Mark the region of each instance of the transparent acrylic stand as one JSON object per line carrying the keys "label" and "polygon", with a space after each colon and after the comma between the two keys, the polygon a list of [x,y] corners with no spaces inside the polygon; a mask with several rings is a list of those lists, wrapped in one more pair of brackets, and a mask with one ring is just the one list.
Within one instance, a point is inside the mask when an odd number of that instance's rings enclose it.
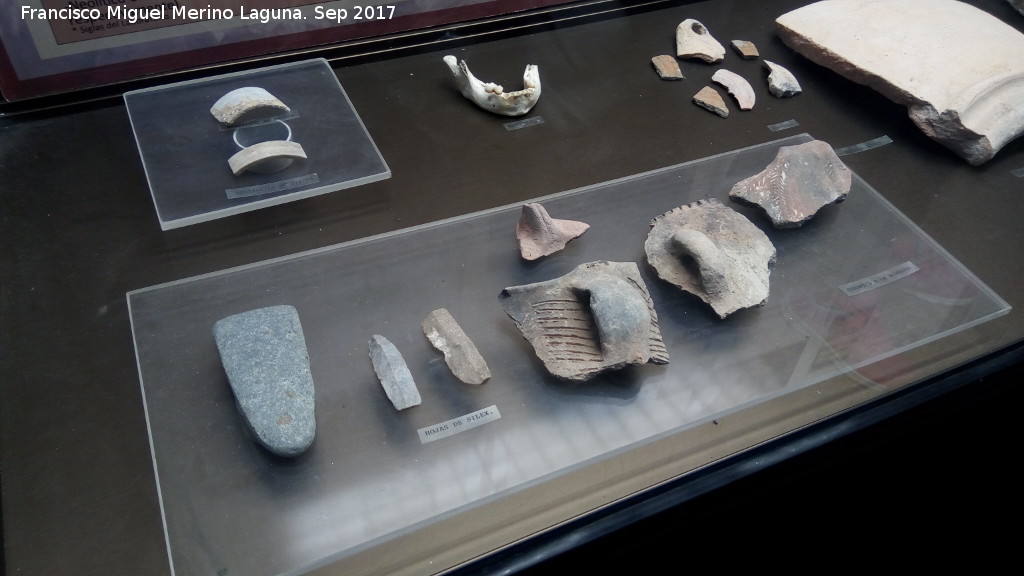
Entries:
{"label": "transparent acrylic stand", "polygon": [[[758,210],[728,201],[731,185],[764,169],[780,147],[812,140],[802,135],[540,199],[552,217],[588,222],[592,228],[558,253],[530,263],[521,258],[513,236],[522,205],[515,205],[128,293],[128,299],[171,563],[176,574],[300,574],[415,531],[429,531],[434,523],[660,438],[791,393],[844,372],[856,373],[870,386],[885,386],[884,380],[872,381],[870,368],[876,362],[1004,314],[1010,307],[855,174],[847,201],[827,207],[800,229],[775,230]],[[671,363],[628,368],[581,384],[550,377],[498,302],[501,288],[555,278],[593,259],[637,262],[653,298]],[[274,458],[246,437],[210,332],[215,321],[234,313],[275,304],[295,305],[303,323],[317,396],[317,438],[308,452],[293,461]],[[720,320],[705,303],[658,279],[646,264],[643,247],[651,219],[673,208],[712,196],[735,208],[766,232],[779,251],[767,303]],[[419,327],[426,314],[446,306],[487,360],[494,377],[478,387],[455,380]],[[367,344],[372,334],[383,334],[402,351],[423,397],[422,405],[397,413],[374,375]],[[433,441],[424,442],[420,430],[492,408],[489,422]]]}

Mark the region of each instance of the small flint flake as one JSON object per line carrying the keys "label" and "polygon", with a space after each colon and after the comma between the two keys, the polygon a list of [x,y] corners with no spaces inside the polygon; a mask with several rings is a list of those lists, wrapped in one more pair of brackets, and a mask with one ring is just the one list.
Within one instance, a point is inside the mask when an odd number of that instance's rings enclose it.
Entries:
{"label": "small flint flake", "polygon": [[485,361],[474,344],[465,333],[448,310],[444,308],[440,308],[431,312],[422,323],[424,333],[433,346],[444,354],[445,361],[452,372],[459,380],[468,384],[482,384],[492,376]]}
{"label": "small flint flake", "polygon": [[379,335],[373,335],[369,341],[370,357],[375,371],[389,399],[398,411],[421,404],[421,397],[404,359],[396,347],[386,337]]}

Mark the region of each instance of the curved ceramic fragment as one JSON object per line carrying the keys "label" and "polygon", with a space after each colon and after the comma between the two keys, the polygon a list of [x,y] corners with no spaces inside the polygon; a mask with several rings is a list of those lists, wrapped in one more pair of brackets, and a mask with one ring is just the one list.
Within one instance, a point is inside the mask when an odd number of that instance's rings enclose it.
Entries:
{"label": "curved ceramic fragment", "polygon": [[847,197],[852,183],[852,173],[826,142],[815,140],[800,145],[780,147],[775,159],[760,173],[743,180],[734,185],[729,193],[730,199],[762,207],[776,228],[789,228],[801,226],[819,212],[825,205],[843,202]]}
{"label": "curved ceramic fragment", "polygon": [[266,90],[259,87],[244,87],[230,91],[215,102],[210,111],[213,116],[220,122],[228,126],[233,126],[244,123],[274,117],[290,111],[289,107]]}
{"label": "curved ceramic fragment", "polygon": [[314,388],[304,336],[297,312],[293,306],[282,305],[248,311],[219,320],[213,327],[214,338],[237,405],[256,441],[274,454],[290,457],[299,455],[313,443],[316,428]]}
{"label": "curved ceramic fragment", "polygon": [[664,80],[681,80],[686,79],[682,73],[678,63],[674,57],[670,55],[660,55],[652,57],[652,63],[659,77]]}
{"label": "curved ceramic fragment", "polygon": [[491,376],[488,366],[475,345],[469,338],[447,309],[441,308],[430,312],[423,322],[421,326],[426,336],[433,346],[444,354],[445,362],[454,375],[460,380],[468,384],[481,384],[487,381]]}
{"label": "curved ceramic fragment", "polygon": [[524,259],[533,260],[546,256],[561,250],[572,240],[580,236],[589,229],[589,225],[580,221],[552,219],[542,204],[537,203],[528,203],[523,205],[521,215],[516,228],[516,235],[519,245],[521,255]]}
{"label": "curved ceramic fragment", "polygon": [[729,110],[724,100],[718,92],[713,88],[709,86],[704,86],[693,98],[693,102],[697,105],[726,119],[729,114]]}
{"label": "curved ceramic fragment", "polygon": [[538,66],[531,64],[526,66],[523,77],[524,89],[505,93],[502,86],[494,83],[480,81],[470,71],[464,60],[457,60],[452,54],[442,58],[449,68],[461,93],[484,110],[507,116],[520,116],[530,111],[537,102],[541,94],[541,85]]}
{"label": "curved ceramic fragment", "polygon": [[694,19],[686,19],[677,26],[676,33],[676,39],[677,57],[684,58],[698,59],[710,63],[715,63],[724,60],[725,54],[725,47],[714,38],[703,24]]}
{"label": "curved ceramic fragment", "polygon": [[697,296],[710,305],[721,319],[741,309],[762,305],[768,297],[770,269],[776,259],[775,247],[764,233],[742,215],[714,198],[692,203],[669,211],[652,220],[652,228],[645,242],[645,250],[648,261],[660,278]]}
{"label": "curved ceramic fragment", "polygon": [[755,59],[760,56],[759,52],[753,42],[745,40],[733,40],[731,44],[733,48],[742,59]]}
{"label": "curved ceramic fragment", "polygon": [[785,98],[794,96],[802,92],[800,84],[789,70],[773,62],[767,60],[763,60],[765,67],[769,70],[768,83],[769,92],[773,95],[779,98]]}
{"label": "curved ceramic fragment", "polygon": [[282,170],[287,167],[296,159],[305,159],[306,155],[301,145],[295,142],[278,140],[262,142],[245,148],[233,155],[228,161],[230,167],[234,175],[239,175],[247,171],[257,173],[272,173]]}
{"label": "curved ceramic fragment", "polygon": [[785,43],[812,61],[833,70],[852,81],[867,85],[895,102],[908,106],[910,119],[926,134],[976,166],[992,158],[1003,146],[1024,132],[1024,34],[977,7],[953,0],[834,0],[817,2],[782,15],[776,20],[778,33]]}
{"label": "curved ceramic fragment", "polygon": [[635,263],[598,261],[582,264],[565,276],[544,282],[505,288],[499,298],[503,309],[510,316],[546,367],[553,375],[567,380],[585,381],[602,372],[645,363],[665,364],[670,360],[662,339],[653,303]]}
{"label": "curved ceramic fragment", "polygon": [[373,335],[369,342],[370,356],[374,369],[387,396],[397,410],[402,410],[421,404],[421,397],[405,361],[398,349],[386,338],[380,335]]}
{"label": "curved ceramic fragment", "polygon": [[716,71],[712,77],[713,81],[725,87],[736,100],[741,110],[751,110],[754,106],[756,97],[752,87],[744,78],[733,72],[723,68]]}

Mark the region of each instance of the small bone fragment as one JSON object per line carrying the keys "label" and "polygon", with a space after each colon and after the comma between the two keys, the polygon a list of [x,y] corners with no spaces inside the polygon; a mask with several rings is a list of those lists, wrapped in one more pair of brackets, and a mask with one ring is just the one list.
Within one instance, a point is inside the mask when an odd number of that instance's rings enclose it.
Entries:
{"label": "small bone fragment", "polygon": [[232,126],[257,120],[274,117],[290,111],[289,107],[263,88],[255,87],[244,87],[230,91],[219,99],[212,107],[210,112],[218,121],[228,126]]}
{"label": "small bone fragment", "polygon": [[530,111],[537,102],[541,94],[541,84],[538,66],[531,64],[526,67],[523,78],[524,86],[522,90],[506,93],[501,85],[482,82],[473,75],[464,60],[457,60],[452,54],[442,58],[449,68],[461,93],[484,110],[507,116],[520,116]]}
{"label": "small bone fragment", "polygon": [[474,344],[465,333],[447,309],[441,308],[430,312],[422,323],[422,328],[426,336],[433,346],[444,354],[445,362],[457,378],[468,384],[481,384],[487,381],[491,376],[488,366]]}
{"label": "small bone fragment", "polygon": [[651,220],[652,228],[645,242],[645,251],[648,261],[660,278],[702,299],[723,319],[741,309],[762,305],[768,297],[770,269],[776,258],[775,247],[764,233],[738,212],[713,199],[691,203],[669,211]]}
{"label": "small bone fragment", "polygon": [[515,323],[550,373],[560,378],[575,381],[585,381],[602,372],[645,363],[665,364],[669,362],[668,352],[662,340],[652,300],[635,263],[598,261],[582,264],[565,276],[542,282],[505,288],[500,295],[501,306]]}
{"label": "small bone fragment", "polygon": [[704,86],[693,98],[693,102],[697,105],[718,115],[723,118],[727,118],[729,114],[728,108],[725,102],[719,93],[714,89],[709,86]]}
{"label": "small bone fragment", "polygon": [[910,119],[929,137],[952,150],[973,165],[984,164],[1002,148],[1024,132],[1024,33],[970,3],[951,0],[836,0],[815,2],[782,15],[776,20],[778,36],[790,47],[808,59],[875,90],[891,100],[907,106]]}
{"label": "small bone fragment", "polygon": [[533,260],[556,252],[564,248],[568,242],[580,236],[589,229],[589,225],[585,223],[571,220],[552,219],[544,207],[538,203],[528,203],[523,206],[520,218],[517,225],[516,233],[522,257],[528,260]]}
{"label": "small bone fragment", "polygon": [[731,44],[734,50],[744,59],[755,59],[759,57],[759,52],[753,42],[745,40],[733,40]]}
{"label": "small bone fragment", "polygon": [[726,69],[722,68],[717,70],[712,77],[713,81],[728,89],[729,93],[735,98],[741,110],[749,110],[754,107],[756,96],[749,82],[737,74]]}
{"label": "small bone fragment", "polygon": [[398,411],[421,404],[421,397],[410,372],[400,352],[388,339],[380,335],[373,335],[369,341],[370,357],[375,371],[389,399]]}
{"label": "small bone fragment", "polygon": [[777,64],[767,60],[763,60],[764,65],[770,72],[768,78],[768,87],[771,94],[779,98],[792,97],[802,92],[800,84],[789,70]]}
{"label": "small bone fragment", "polygon": [[305,159],[306,155],[301,145],[295,142],[278,140],[261,142],[245,148],[233,155],[228,161],[230,167],[235,176],[247,171],[258,173],[270,173],[284,169],[295,159]]}
{"label": "small bone fragment", "polygon": [[688,58],[699,59],[709,63],[721,62],[725,56],[725,49],[710,33],[705,26],[695,19],[686,19],[677,26],[676,37],[677,57],[682,58]]}
{"label": "small bone fragment", "polygon": [[734,185],[729,194],[731,200],[760,206],[770,218],[775,228],[786,228],[799,227],[816,215],[824,206],[845,201],[851,187],[852,173],[826,142],[814,140],[800,145],[780,147],[775,159],[760,173],[743,180]]}
{"label": "small bone fragment", "polygon": [[301,454],[312,444],[316,432],[314,386],[301,324],[296,309],[291,306],[283,305],[252,310],[227,317],[216,322],[213,329],[214,337],[236,404],[255,440],[269,451],[280,456],[291,457]]}
{"label": "small bone fragment", "polygon": [[659,55],[652,58],[652,64],[660,78],[664,80],[681,80],[685,78],[676,59],[670,55]]}

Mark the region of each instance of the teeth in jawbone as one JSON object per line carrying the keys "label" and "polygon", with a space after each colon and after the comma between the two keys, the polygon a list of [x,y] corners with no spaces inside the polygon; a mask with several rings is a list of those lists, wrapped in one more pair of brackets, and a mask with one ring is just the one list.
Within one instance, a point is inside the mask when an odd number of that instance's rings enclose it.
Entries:
{"label": "teeth in jawbone", "polygon": [[443,59],[451,71],[462,94],[485,110],[505,116],[520,116],[530,111],[540,97],[541,87],[538,67],[532,64],[527,66],[524,75],[524,89],[506,93],[501,85],[479,80],[472,74],[464,60],[458,60],[451,54]]}

